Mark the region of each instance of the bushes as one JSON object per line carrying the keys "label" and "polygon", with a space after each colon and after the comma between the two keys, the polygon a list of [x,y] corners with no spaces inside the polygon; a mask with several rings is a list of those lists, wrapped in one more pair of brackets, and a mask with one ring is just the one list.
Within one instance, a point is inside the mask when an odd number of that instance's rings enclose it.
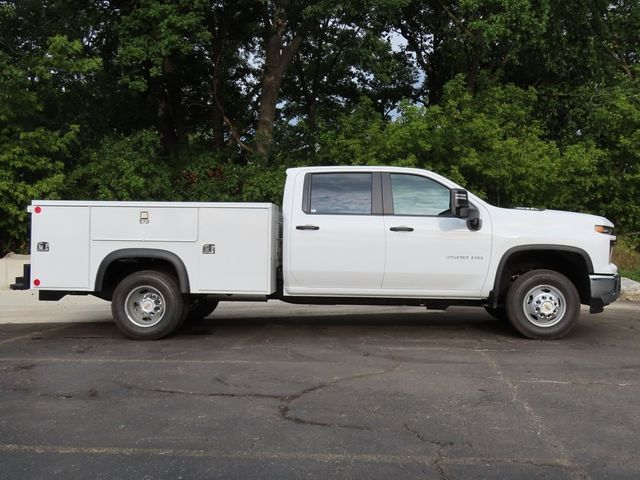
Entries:
{"label": "bushes", "polygon": [[621,275],[640,282],[640,250],[637,246],[639,238],[640,239],[638,235],[620,236],[617,244],[614,249],[613,261],[618,267]]}
{"label": "bushes", "polygon": [[176,173],[175,193],[185,201],[249,201],[258,202],[262,201],[280,203],[285,179],[284,166],[265,167],[252,162],[244,162],[235,155],[225,152],[216,152],[201,146],[196,145],[182,155],[183,166]]}
{"label": "bushes", "polygon": [[222,201],[280,201],[284,179],[284,167],[263,167],[250,162],[246,162],[229,152],[217,152],[198,144],[191,145],[182,151],[178,162],[172,162],[163,154],[159,134],[152,130],[144,130],[128,136],[116,136],[105,139],[97,149],[88,155],[88,162],[80,166],[70,174],[73,183],[67,191],[68,198],[107,200]]}
{"label": "bushes", "polygon": [[96,150],[88,154],[88,162],[78,167],[71,175],[72,184],[66,193],[68,198],[95,200],[170,200],[178,198],[172,184],[171,168],[163,155],[158,134],[150,130],[142,130],[130,136],[115,136],[104,139]]}

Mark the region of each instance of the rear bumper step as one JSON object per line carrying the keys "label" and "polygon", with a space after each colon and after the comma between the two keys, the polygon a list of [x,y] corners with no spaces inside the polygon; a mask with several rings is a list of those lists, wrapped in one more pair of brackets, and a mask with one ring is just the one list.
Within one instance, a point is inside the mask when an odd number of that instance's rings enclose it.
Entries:
{"label": "rear bumper step", "polygon": [[15,278],[15,283],[10,285],[10,290],[29,290],[31,285],[31,279],[30,264],[25,264],[23,267],[23,276]]}

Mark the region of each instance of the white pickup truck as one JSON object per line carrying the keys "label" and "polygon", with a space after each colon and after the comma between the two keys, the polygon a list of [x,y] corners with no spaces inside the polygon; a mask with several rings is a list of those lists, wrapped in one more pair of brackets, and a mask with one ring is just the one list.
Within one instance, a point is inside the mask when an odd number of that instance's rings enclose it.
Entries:
{"label": "white pickup truck", "polygon": [[39,290],[40,300],[57,300],[68,294],[91,294],[111,301],[114,320],[124,335],[136,339],[159,339],[176,330],[186,318],[203,318],[211,313],[219,301],[278,299],[288,303],[323,304],[413,305],[439,309],[452,305],[479,305],[499,319],[508,319],[521,334],[530,338],[560,338],[568,333],[578,318],[581,304],[588,305],[594,314],[619,297],[620,280],[610,256],[615,240],[612,223],[603,217],[584,214],[526,209],[506,209],[494,207],[447,179],[429,171],[391,167],[312,167],[288,169],[282,209],[269,203],[173,203],[151,202],[33,201],[29,209],[32,215],[31,264],[12,288]]}

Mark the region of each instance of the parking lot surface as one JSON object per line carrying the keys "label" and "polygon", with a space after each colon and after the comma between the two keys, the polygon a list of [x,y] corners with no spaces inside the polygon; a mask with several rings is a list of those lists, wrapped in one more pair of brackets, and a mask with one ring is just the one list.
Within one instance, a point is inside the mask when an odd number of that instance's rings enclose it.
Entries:
{"label": "parking lot surface", "polygon": [[[4,297],[0,319],[45,322],[0,325],[0,479],[136,478],[157,479],[200,478],[248,479],[305,478],[402,479],[534,478],[557,479],[639,478],[640,470],[640,303],[620,303],[599,315],[584,314],[570,337],[559,341],[527,341],[477,308],[452,308],[445,312],[427,312],[420,308],[287,306],[282,304],[223,304],[209,319],[186,325],[178,335],[157,342],[136,342],[123,338],[109,320],[108,303],[55,307],[14,305]],[[65,315],[76,323],[46,323],[64,321]]]}

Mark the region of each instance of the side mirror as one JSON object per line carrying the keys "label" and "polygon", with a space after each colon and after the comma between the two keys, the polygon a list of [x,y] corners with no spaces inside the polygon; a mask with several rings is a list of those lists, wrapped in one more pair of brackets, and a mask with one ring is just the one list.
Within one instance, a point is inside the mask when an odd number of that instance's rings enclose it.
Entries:
{"label": "side mirror", "polygon": [[477,209],[470,206],[468,198],[468,192],[463,189],[451,189],[451,195],[450,206],[451,214],[457,218],[466,219],[468,229],[472,231],[476,231],[480,229],[482,225],[482,220],[480,219],[479,212]]}
{"label": "side mirror", "polygon": [[479,212],[476,208],[470,208],[468,211],[467,221],[467,225],[468,229],[472,231],[476,231],[480,229],[482,225],[482,220],[480,219]]}
{"label": "side mirror", "polygon": [[451,189],[450,196],[450,206],[451,214],[456,217],[461,218],[467,218],[468,216],[469,207],[468,194],[466,190],[462,189]]}

